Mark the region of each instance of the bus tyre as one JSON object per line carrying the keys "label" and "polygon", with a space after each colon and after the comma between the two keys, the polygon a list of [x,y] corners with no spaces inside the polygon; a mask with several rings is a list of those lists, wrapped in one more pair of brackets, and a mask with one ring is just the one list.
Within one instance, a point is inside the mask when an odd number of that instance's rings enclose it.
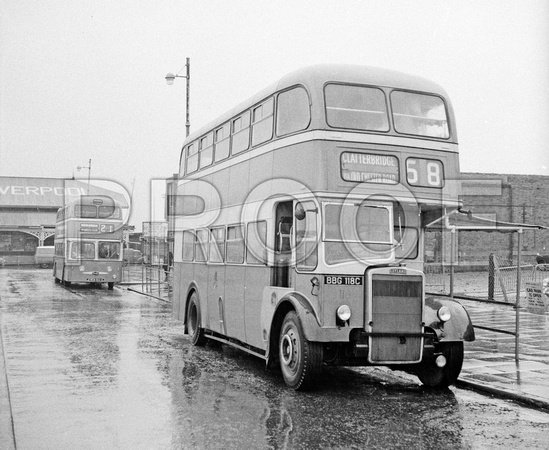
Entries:
{"label": "bus tyre", "polygon": [[113,290],[114,286],[114,282],[108,282],[108,290]]}
{"label": "bus tyre", "polygon": [[295,312],[290,310],[284,318],[281,329],[279,343],[279,352],[280,366],[285,383],[290,387],[296,390],[306,390],[313,386],[321,371],[323,355],[322,348],[322,344],[308,341],[304,336],[301,324]]}
{"label": "bus tyre", "polygon": [[189,300],[187,308],[187,326],[188,332],[191,342],[195,346],[204,346],[206,342],[206,338],[204,334],[204,331],[200,324],[200,314],[199,309],[198,298],[195,292],[193,292]]}
{"label": "bus tyre", "polygon": [[434,361],[430,361],[422,366],[417,375],[421,382],[428,387],[441,388],[445,388],[455,383],[460,373],[462,367],[464,352],[463,342],[451,342],[440,344],[442,354],[446,359],[446,365],[440,368],[435,365]]}

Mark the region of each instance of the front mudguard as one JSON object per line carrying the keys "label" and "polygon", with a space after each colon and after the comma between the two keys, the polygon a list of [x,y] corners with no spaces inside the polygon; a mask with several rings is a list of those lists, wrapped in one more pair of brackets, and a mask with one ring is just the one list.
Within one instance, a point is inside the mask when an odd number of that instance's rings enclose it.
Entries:
{"label": "front mudguard", "polygon": [[[424,322],[426,326],[434,330],[438,338],[439,342],[462,341],[475,341],[474,327],[467,311],[460,303],[452,299],[432,297],[425,298]],[[451,319],[443,324],[438,317],[437,312],[443,306],[449,307],[451,314]]]}

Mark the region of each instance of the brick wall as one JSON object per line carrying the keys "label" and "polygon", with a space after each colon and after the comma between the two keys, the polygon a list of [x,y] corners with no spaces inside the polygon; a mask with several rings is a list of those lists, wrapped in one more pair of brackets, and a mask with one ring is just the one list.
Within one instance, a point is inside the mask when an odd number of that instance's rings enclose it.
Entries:
{"label": "brick wall", "polygon": [[[470,210],[475,214],[488,214],[498,220],[507,222],[540,225],[549,227],[549,177],[538,175],[514,175],[467,173],[462,173],[463,185],[463,206],[465,210]],[[471,261],[487,261],[489,253],[494,253],[505,259],[516,261],[517,245],[517,233],[462,231],[459,235],[458,253],[462,262]],[[539,230],[535,231],[524,231],[521,239],[522,243],[522,261],[533,262],[537,253],[549,254],[549,230]]]}

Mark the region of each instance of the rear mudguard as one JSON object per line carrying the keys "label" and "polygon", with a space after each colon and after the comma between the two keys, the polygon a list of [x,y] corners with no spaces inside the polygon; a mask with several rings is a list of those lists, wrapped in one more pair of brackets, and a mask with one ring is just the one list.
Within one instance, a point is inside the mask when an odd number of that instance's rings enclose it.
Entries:
{"label": "rear mudguard", "polygon": [[[425,299],[425,309],[424,314],[426,326],[432,328],[441,342],[458,341],[475,341],[475,335],[472,322],[466,309],[458,302],[452,299],[446,298],[429,297]],[[451,314],[451,319],[446,323],[441,322],[437,315],[437,311],[443,306],[449,307]]]}

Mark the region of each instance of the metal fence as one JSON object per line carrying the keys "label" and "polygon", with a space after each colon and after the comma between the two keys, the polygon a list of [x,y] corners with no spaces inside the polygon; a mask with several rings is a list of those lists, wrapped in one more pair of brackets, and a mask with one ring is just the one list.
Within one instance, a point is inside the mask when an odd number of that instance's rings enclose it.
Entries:
{"label": "metal fence", "polygon": [[[541,283],[542,279],[549,278],[549,265],[526,261],[522,257],[522,230],[516,230],[516,247],[513,261],[508,260],[499,255],[486,252],[482,258],[482,244],[476,251],[475,258],[471,258],[458,250],[456,229],[446,235],[446,247],[441,254],[432,258],[438,261],[425,264],[426,293],[475,302],[490,303],[515,308],[509,311],[514,317],[514,331],[475,324],[475,328],[511,335],[515,337],[515,360],[519,359],[520,318],[519,309],[527,305],[528,300],[526,288],[526,283],[531,281]],[[483,231],[474,230],[469,232],[478,233]]]}
{"label": "metal fence", "polygon": [[128,264],[123,268],[122,284],[130,286],[132,290],[166,301],[171,301],[173,274],[172,270],[163,266],[143,264]]}

